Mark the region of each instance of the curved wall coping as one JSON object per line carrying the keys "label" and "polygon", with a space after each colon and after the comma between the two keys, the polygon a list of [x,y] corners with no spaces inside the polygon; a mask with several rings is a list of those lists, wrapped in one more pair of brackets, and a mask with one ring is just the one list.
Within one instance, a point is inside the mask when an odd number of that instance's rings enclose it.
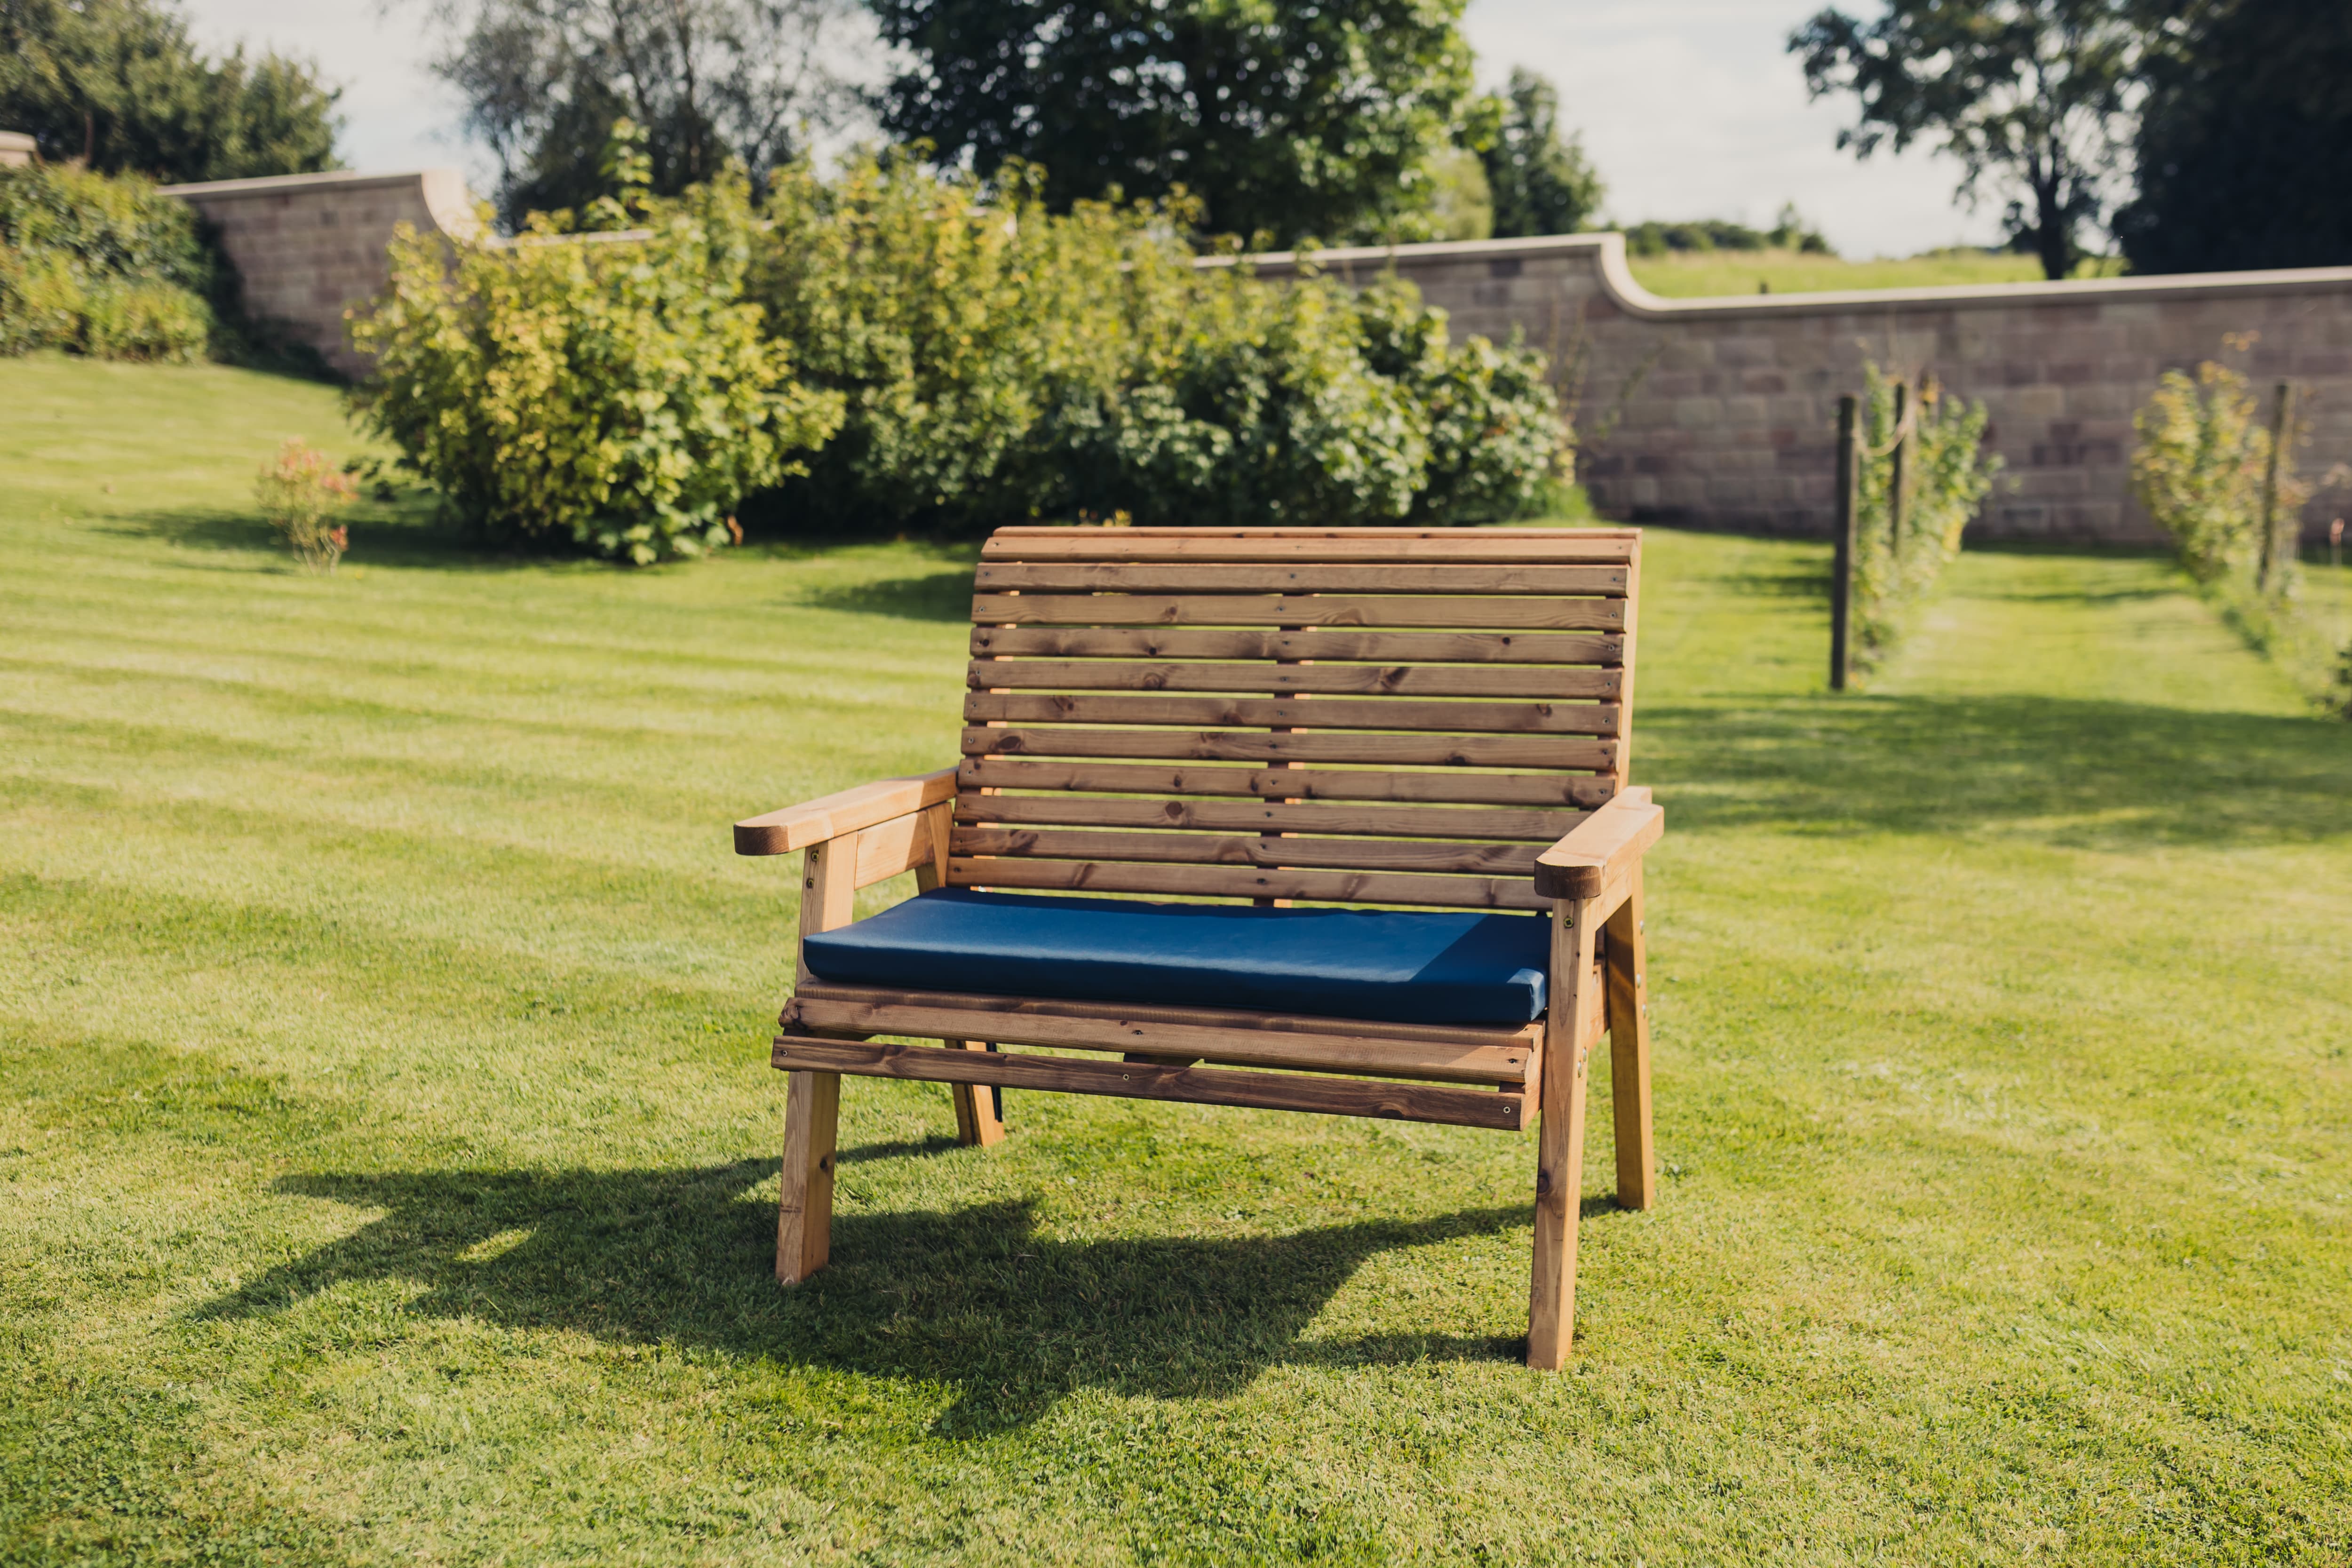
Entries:
{"label": "curved wall coping", "polygon": [[1684,299],[1663,299],[1638,284],[1629,268],[1623,234],[1612,232],[1507,239],[1350,247],[1203,258],[1202,266],[1251,265],[1263,273],[1295,271],[1304,263],[1327,270],[1402,262],[1473,262],[1543,256],[1591,257],[1606,297],[1625,314],[1646,321],[1722,320],[1911,307],[1958,309],[2095,303],[2310,291],[2314,288],[2352,289],[2352,267],[2244,271],[2073,280],[1941,286]]}
{"label": "curved wall coping", "polygon": [[469,237],[480,233],[483,225],[460,170],[442,167],[392,174],[367,174],[352,171],[331,171],[311,174],[177,184],[159,187],[159,193],[201,203],[288,195],[325,188],[339,192],[412,185],[436,224],[445,234]]}

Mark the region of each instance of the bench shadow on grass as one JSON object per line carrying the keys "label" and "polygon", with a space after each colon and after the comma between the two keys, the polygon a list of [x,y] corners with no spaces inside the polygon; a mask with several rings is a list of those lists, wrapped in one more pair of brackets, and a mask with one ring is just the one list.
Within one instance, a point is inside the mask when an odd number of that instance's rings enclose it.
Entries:
{"label": "bench shadow on grass", "polygon": [[398,1278],[425,1287],[406,1310],[424,1315],[478,1318],[515,1328],[571,1330],[621,1342],[664,1342],[958,1386],[962,1396],[936,1424],[940,1436],[975,1436],[1029,1424],[1081,1386],[1167,1398],[1231,1394],[1271,1366],[1517,1358],[1522,1341],[1389,1332],[1356,1341],[1298,1342],[1301,1332],[1364,1261],[1383,1252],[1527,1226],[1525,1205],[1473,1210],[1412,1222],[1364,1221],[1276,1237],[1061,1241],[1038,1234],[1031,1206],[1016,1200],[946,1213],[835,1214],[830,1267],[790,1292],[773,1281],[775,1163],[751,1159],[701,1169],[401,1173],[290,1176],[277,1190],[383,1211],[383,1217],[199,1309],[200,1319],[234,1320],[271,1314],[344,1282]]}

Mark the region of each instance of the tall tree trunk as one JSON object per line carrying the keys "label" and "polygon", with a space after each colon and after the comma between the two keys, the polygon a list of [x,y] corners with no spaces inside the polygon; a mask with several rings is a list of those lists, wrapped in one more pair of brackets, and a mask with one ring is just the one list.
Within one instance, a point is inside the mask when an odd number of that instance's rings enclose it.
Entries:
{"label": "tall tree trunk", "polygon": [[2046,177],[2033,180],[2038,212],[2037,251],[2047,279],[2063,280],[2072,268],[2071,222],[2061,201],[2062,178],[2053,171]]}

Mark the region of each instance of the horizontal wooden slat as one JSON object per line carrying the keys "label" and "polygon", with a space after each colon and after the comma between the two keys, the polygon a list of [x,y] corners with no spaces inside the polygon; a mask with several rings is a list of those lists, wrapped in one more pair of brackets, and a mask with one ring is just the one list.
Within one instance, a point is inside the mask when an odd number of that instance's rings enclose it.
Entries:
{"label": "horizontal wooden slat", "polygon": [[1138,795],[1162,794],[1205,797],[1582,807],[1597,807],[1616,793],[1617,782],[1605,775],[1490,773],[1465,772],[1428,773],[1313,768],[1260,769],[1096,762],[1072,763],[995,757],[967,759],[957,771],[962,790],[994,789]]}
{"label": "horizontal wooden slat", "polygon": [[972,656],[1101,658],[1345,660],[1417,663],[1617,665],[1622,662],[1624,638],[1621,636],[1497,632],[1361,632],[1318,628],[1297,631],[1185,627],[1123,628],[974,626],[970,645]]}
{"label": "horizontal wooden slat", "polygon": [[974,728],[962,731],[961,752],[968,756],[992,755],[1249,762],[1280,761],[1605,770],[1612,765],[1618,750],[1612,741],[1578,737],[1422,735],[1339,732],[1272,733],[1139,730]]}
{"label": "horizontal wooden slat", "polygon": [[967,695],[963,717],[971,723],[1150,725],[1191,727],[1355,729],[1454,733],[1616,735],[1621,710],[1614,704],[1423,700],[1374,698],[1312,700],[1165,695],[1154,693],[1003,693],[974,690]]}
{"label": "horizontal wooden slat", "polygon": [[957,826],[950,837],[950,854],[957,857],[1011,856],[1049,858],[1223,866],[1305,868],[1532,877],[1539,846],[1456,841],[1225,836],[1194,832],[1121,832],[1003,826]]}
{"label": "horizontal wooden slat", "polygon": [[1120,561],[1097,563],[982,563],[977,571],[974,588],[983,592],[1220,594],[1418,594],[1623,596],[1630,575],[1623,566],[1281,563],[1157,563]]}
{"label": "horizontal wooden slat", "polygon": [[[1107,1003],[1076,999],[870,986],[827,982],[811,977],[797,989],[800,995],[903,1005],[935,1005],[983,1011],[1100,1020],[1129,1019],[1151,1024],[1297,1034],[1362,1035],[1372,1026],[1367,1021],[1318,1014],[1270,1013],[1247,1009],[1171,1004]],[[1382,1021],[1376,1026],[1380,1038],[1461,1047],[1520,1046],[1542,1040],[1545,1027],[1539,1020],[1526,1025],[1404,1023]]]}
{"label": "horizontal wooden slat", "polygon": [[949,883],[957,886],[1173,895],[1182,897],[1276,898],[1337,903],[1393,904],[1529,910],[1549,908],[1528,879],[1431,875],[1394,872],[1160,865],[999,858],[952,857],[949,863]]}
{"label": "horizontal wooden slat", "polygon": [[1452,562],[1592,563],[1631,562],[1638,549],[1639,531],[1499,529],[1475,531],[1383,530],[1092,530],[1088,529],[1001,528],[982,545],[984,561],[1144,561]]}
{"label": "horizontal wooden slat", "polygon": [[1020,1089],[1423,1121],[1517,1131],[1526,1124],[1523,1095],[1421,1084],[1055,1058],[779,1037],[771,1056],[775,1068],[940,1082],[991,1084]]}
{"label": "horizontal wooden slat", "polygon": [[1358,805],[1223,800],[1110,799],[1071,795],[1023,795],[964,794],[954,808],[957,822],[1108,827],[1283,832],[1490,840],[1524,840],[1549,845],[1571,830],[1585,815],[1578,812],[1429,805]]}
{"label": "horizontal wooden slat", "polygon": [[783,1026],[824,1033],[984,1039],[993,1043],[1191,1057],[1205,1060],[1470,1083],[1515,1084],[1524,1081],[1538,1047],[1531,1030],[1486,1029],[1426,1030],[1431,1038],[1407,1038],[1364,1020],[1325,1019],[1313,1030],[1199,1022],[1201,1018],[1249,1016],[1223,1010],[1074,1003],[1045,999],[805,985],[784,1009]]}
{"label": "horizontal wooden slat", "polygon": [[1613,699],[1622,691],[1622,670],[1603,668],[1338,664],[1202,663],[1069,659],[1026,660],[975,659],[968,667],[968,684],[971,689],[1013,690],[1062,689],[1190,692],[1257,692],[1410,697]]}
{"label": "horizontal wooden slat", "polygon": [[973,622],[994,625],[1128,626],[1139,625],[1463,628],[1479,630],[1618,631],[1624,626],[1624,601],[1612,599],[1496,598],[1402,595],[1392,597],[1342,595],[1216,595],[975,594],[972,611]]}

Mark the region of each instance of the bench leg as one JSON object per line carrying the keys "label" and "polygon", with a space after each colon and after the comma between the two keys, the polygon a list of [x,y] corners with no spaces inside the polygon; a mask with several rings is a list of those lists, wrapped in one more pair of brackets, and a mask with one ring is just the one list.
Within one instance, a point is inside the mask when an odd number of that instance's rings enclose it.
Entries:
{"label": "bench leg", "polygon": [[1592,984],[1596,931],[1588,900],[1563,900],[1554,905],[1551,970],[1545,1055],[1542,1074],[1528,1360],[1532,1368],[1556,1371],[1565,1365],[1572,1339],[1584,1125],[1591,1039],[1584,1021],[1591,1009],[1587,990]]}
{"label": "bench leg", "polygon": [[776,1265],[777,1279],[786,1287],[802,1281],[824,1267],[828,1258],[841,1077],[837,1073],[794,1070],[789,1076]]}
{"label": "bench leg", "polygon": [[1618,1205],[1630,1210],[1648,1210],[1655,1202],[1655,1160],[1652,1124],[1650,1029],[1646,993],[1646,963],[1642,869],[1638,860],[1633,868],[1628,897],[1608,922],[1606,996],[1612,1068],[1612,1085]]}
{"label": "bench leg", "polygon": [[[1002,1089],[998,1085],[950,1085],[960,1143],[985,1147],[1000,1142],[1004,1135],[1002,1104]],[[982,1041],[942,1039],[942,1045],[950,1049],[987,1050],[993,1048]]]}

